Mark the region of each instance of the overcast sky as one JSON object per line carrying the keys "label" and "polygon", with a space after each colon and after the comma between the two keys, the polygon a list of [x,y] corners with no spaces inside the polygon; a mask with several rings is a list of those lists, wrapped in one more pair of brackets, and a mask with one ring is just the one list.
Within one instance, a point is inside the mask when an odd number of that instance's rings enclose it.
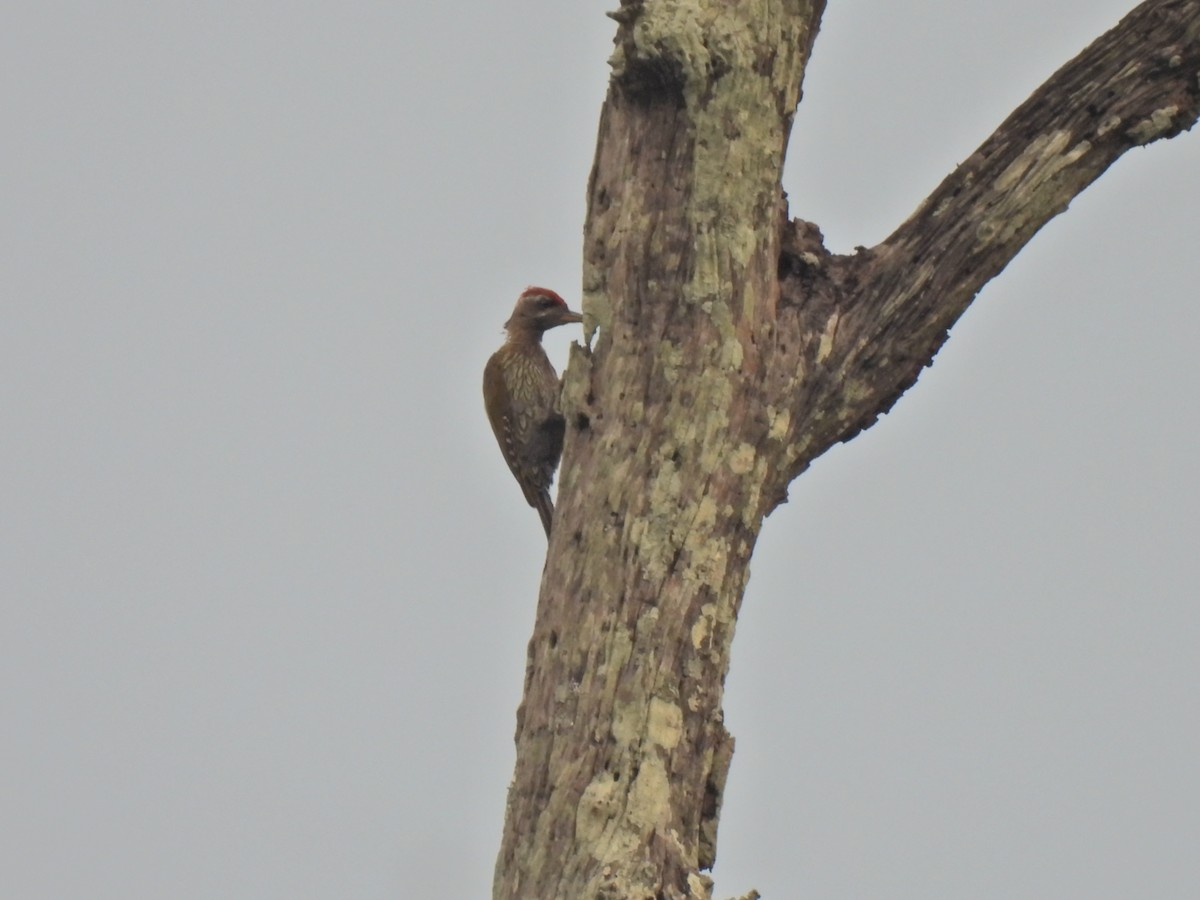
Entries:
{"label": "overcast sky", "polygon": [[[512,736],[544,547],[540,524],[503,465],[482,411],[479,377],[518,291],[539,282],[578,302],[584,194],[615,24],[601,14],[611,3],[242,3],[10,3],[0,15],[2,250],[0,497],[0,806],[0,895],[27,900],[162,898],[479,898],[488,896],[513,756]],[[723,897],[756,887],[768,898],[1190,898],[1200,896],[1200,426],[1197,384],[1200,137],[1191,134],[1127,154],[985,289],[923,378],[877,426],[816,462],[764,528],[735,642],[725,710],[737,744],[722,817],[716,879]],[[784,179],[794,214],[819,222],[835,251],[878,242],[1044,78],[1119,18],[1133,0],[830,1],[807,80]],[[559,363],[572,336],[562,328],[549,343]]]}

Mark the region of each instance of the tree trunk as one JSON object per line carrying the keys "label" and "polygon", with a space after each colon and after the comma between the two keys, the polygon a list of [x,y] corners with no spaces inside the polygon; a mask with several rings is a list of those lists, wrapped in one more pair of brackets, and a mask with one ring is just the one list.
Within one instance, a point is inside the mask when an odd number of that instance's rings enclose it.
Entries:
{"label": "tree trunk", "polygon": [[1127,149],[1190,128],[1200,108],[1200,0],[1149,0],[1050,79],[885,242],[847,257],[828,254],[816,225],[789,220],[780,180],[789,131],[824,0],[622,0],[609,93],[602,112],[585,235],[584,308],[594,346],[573,348],[563,393],[567,435],[556,512],[517,724],[517,761],[494,886],[496,900],[710,898],[718,816],[734,742],[723,726],[722,695],[734,627],[762,519],[785,497],[788,483],[822,452],[871,424],[916,378],[980,288],[1052,217]]}

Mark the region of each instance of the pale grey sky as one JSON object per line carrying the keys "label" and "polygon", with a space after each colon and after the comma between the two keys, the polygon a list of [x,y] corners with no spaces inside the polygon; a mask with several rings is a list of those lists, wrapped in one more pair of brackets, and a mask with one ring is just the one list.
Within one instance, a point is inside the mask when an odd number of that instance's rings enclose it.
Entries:
{"label": "pale grey sky", "polygon": [[[15,3],[0,12],[2,241],[0,595],[0,795],[7,832],[0,846],[0,895],[25,899],[487,897],[513,752],[511,741],[545,540],[502,462],[482,413],[478,381],[516,292],[540,282],[577,301],[584,192],[614,24],[601,13],[615,3],[297,4],[251,0],[237,4]],[[725,709],[737,744],[722,821],[716,880],[724,897],[756,887],[768,898],[1180,898],[1200,896],[1200,510],[1196,260],[1200,218],[1200,147],[1194,134],[1127,154],[985,290],[919,384],[875,428],[817,462],[764,527],[735,645]],[[786,182],[794,213],[819,222],[835,250],[879,241],[1044,78],[1132,7],[1132,0],[879,3],[831,0],[797,119]],[[550,340],[559,363],[571,334]]]}

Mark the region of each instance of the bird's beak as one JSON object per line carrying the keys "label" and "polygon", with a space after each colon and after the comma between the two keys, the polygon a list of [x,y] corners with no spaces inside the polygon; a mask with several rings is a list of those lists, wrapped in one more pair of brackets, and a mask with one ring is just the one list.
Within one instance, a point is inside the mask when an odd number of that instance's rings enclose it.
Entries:
{"label": "bird's beak", "polygon": [[583,321],[583,317],[580,313],[567,309],[560,314],[559,319],[559,324],[580,323]]}

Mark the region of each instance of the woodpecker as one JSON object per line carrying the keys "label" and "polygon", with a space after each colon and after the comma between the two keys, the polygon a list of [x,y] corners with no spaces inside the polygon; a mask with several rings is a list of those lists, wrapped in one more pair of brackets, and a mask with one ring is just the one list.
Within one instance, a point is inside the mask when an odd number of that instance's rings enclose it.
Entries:
{"label": "woodpecker", "polygon": [[505,460],[520,486],[528,503],[537,510],[549,538],[553,509],[549,488],[562,451],[565,423],[558,407],[560,381],[541,344],[542,335],[546,330],[564,324],[582,322],[582,315],[569,309],[565,301],[554,291],[539,287],[529,287],[519,296],[511,316],[505,324],[507,340],[489,359],[484,369],[483,390],[485,409]]}

